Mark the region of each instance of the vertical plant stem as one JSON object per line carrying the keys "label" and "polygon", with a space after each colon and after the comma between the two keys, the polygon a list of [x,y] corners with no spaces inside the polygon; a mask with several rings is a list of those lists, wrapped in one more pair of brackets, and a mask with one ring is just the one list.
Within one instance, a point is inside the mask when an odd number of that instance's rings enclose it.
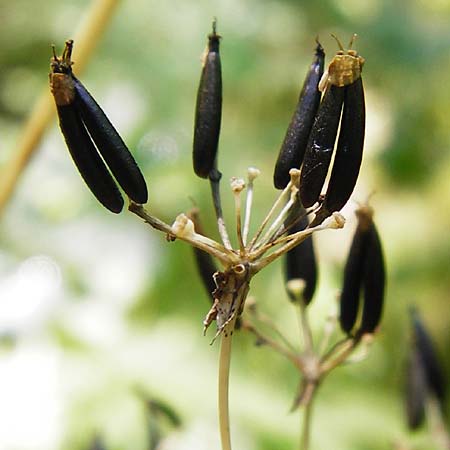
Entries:
{"label": "vertical plant stem", "polygon": [[[231,356],[232,333],[225,330],[221,338],[219,365],[219,385],[218,394],[219,424],[221,444],[222,450],[231,450],[230,422],[229,419],[229,376]],[[234,326],[234,320],[233,322],[233,328]]]}
{"label": "vertical plant stem", "polygon": [[[55,112],[54,102],[47,86],[36,102],[27,121],[20,135],[20,139],[9,160],[3,170],[0,179],[0,214],[3,210],[12,195],[20,177],[31,158]],[[93,51],[95,46],[106,27],[115,8],[118,4],[119,0],[96,0],[92,5],[76,33],[74,38],[76,45],[74,52],[74,58],[76,62],[76,70],[78,75],[84,69]]]}
{"label": "vertical plant stem", "polygon": [[311,429],[312,416],[313,402],[314,402],[316,386],[312,384],[308,388],[312,390],[309,396],[309,400],[306,404],[304,410],[302,426],[302,430],[299,450],[309,450]]}

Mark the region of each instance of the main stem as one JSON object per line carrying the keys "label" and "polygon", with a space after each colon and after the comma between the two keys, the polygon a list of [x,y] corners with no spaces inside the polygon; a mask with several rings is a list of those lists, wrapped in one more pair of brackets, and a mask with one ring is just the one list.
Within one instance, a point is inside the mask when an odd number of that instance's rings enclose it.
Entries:
{"label": "main stem", "polygon": [[231,356],[232,332],[234,327],[235,319],[230,324],[230,329],[223,332],[221,339],[219,363],[218,392],[218,404],[219,424],[221,444],[222,450],[231,450],[231,440],[229,414],[229,376]]}
{"label": "main stem", "polygon": [[312,390],[310,395],[309,400],[305,406],[303,418],[302,431],[300,443],[300,450],[309,450],[310,438],[311,425],[313,402],[314,402],[316,385],[310,385]]}

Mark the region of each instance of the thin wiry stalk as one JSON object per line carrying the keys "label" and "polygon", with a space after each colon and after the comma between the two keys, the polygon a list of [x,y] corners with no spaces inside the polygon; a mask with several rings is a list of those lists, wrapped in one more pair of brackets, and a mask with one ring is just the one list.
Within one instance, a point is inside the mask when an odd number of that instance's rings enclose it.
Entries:
{"label": "thin wiry stalk", "polygon": [[210,184],[215,212],[216,214],[218,228],[220,236],[224,245],[226,249],[231,250],[232,248],[229,238],[224,219],[223,214],[221,203],[220,188],[220,180],[221,174],[216,171],[214,176],[210,176]]}
{"label": "thin wiry stalk", "polygon": [[142,218],[147,223],[154,228],[166,234],[169,240],[175,238],[183,240],[189,243],[193,246],[205,251],[220,260],[225,266],[229,265],[231,256],[232,257],[236,258],[236,255],[228,251],[218,243],[204,236],[197,234],[193,234],[192,236],[175,234],[172,227],[164,222],[148,213],[142,205],[131,202],[128,209],[133,213]]}
{"label": "thin wiry stalk", "polygon": [[259,170],[255,168],[249,168],[248,171],[247,194],[246,199],[246,206],[244,223],[243,236],[243,240],[244,248],[247,244],[247,242],[250,224],[251,212],[253,200],[253,182],[255,178],[259,175]]}
{"label": "thin wiry stalk", "polygon": [[285,202],[286,197],[290,194],[291,188],[293,184],[292,177],[291,180],[280,194],[269,211],[262,223],[258,229],[249,246],[250,252],[254,247],[258,239],[262,233],[265,227],[278,207]]}
{"label": "thin wiry stalk", "polygon": [[312,418],[313,402],[314,404],[315,394],[317,386],[311,384],[310,387],[312,391],[309,395],[309,400],[306,404],[304,410],[302,425],[302,429],[299,450],[309,450],[310,444],[310,439]]}
{"label": "thin wiry stalk", "polygon": [[294,204],[296,200],[296,195],[298,190],[294,185],[291,189],[291,194],[289,200],[283,208],[280,213],[273,222],[266,233],[255,248],[262,246],[268,242],[270,242],[270,237],[277,232],[279,228],[283,223],[287,216],[291,208]]}
{"label": "thin wiry stalk", "polygon": [[243,240],[242,232],[241,219],[241,202],[240,195],[245,186],[243,179],[232,179],[231,186],[233,191],[235,203],[236,227],[237,235],[240,251],[240,255],[244,256],[245,252],[245,248]]}

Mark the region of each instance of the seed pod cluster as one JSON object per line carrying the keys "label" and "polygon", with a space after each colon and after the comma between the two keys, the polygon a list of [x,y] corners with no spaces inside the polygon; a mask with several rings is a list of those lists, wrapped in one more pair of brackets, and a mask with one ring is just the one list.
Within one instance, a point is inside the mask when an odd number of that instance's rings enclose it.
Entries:
{"label": "seed pod cluster", "polygon": [[71,155],[82,177],[94,195],[106,208],[115,213],[119,213],[123,207],[124,201],[111,173],[130,199],[139,204],[146,203],[148,198],[147,187],[143,176],[133,157],[120,136],[100,107],[83,85],[73,74],[71,56],[74,41],[68,39],[61,59],[54,55],[51,61],[50,86],[56,104],[60,127]]}
{"label": "seed pod cluster", "polygon": [[323,48],[317,40],[317,44],[314,58],[304,82],[298,101],[296,109],[292,117],[279,153],[274,172],[274,185],[276,189],[284,189],[290,180],[289,170],[292,168],[300,168],[302,163],[306,147],[313,123],[320,103],[321,93],[318,88],[319,82],[323,74],[325,54]]}
{"label": "seed pod cluster", "polygon": [[440,407],[444,412],[446,396],[446,386],[444,373],[430,336],[419,315],[416,310],[411,310],[412,330],[412,337],[409,357],[408,357],[406,377],[406,409],[408,425],[410,429],[416,429],[423,423],[425,416],[427,398],[431,395],[437,400]]}
{"label": "seed pod cluster", "polygon": [[[307,239],[286,253],[284,262],[285,276],[288,295],[293,302],[298,301],[298,296],[295,295],[289,284],[293,280],[302,280],[304,284],[301,294],[301,298],[306,307],[311,301],[315,291],[317,280],[317,267],[316,258],[314,250],[312,236],[309,236]],[[294,220],[293,225],[289,230],[290,234],[306,229],[309,224],[305,209],[301,207],[297,212],[297,217],[289,218],[284,225],[288,228],[290,223]]]}
{"label": "seed pod cluster", "polygon": [[356,212],[358,219],[358,224],[354,235],[344,271],[343,287],[340,298],[340,324],[343,331],[351,335],[357,321],[360,309],[360,295],[363,291],[363,303],[361,315],[356,335],[360,336],[366,333],[374,333],[380,321],[383,306],[385,283],[385,267],[382,247],[378,233],[372,217],[373,213],[371,208],[365,206],[359,208]]}
{"label": "seed pod cluster", "polygon": [[350,49],[345,52],[338,40],[341,49],[334,57],[323,76],[319,84],[319,89],[324,92],[307,144],[302,169],[300,183],[300,196],[304,207],[310,207],[318,201],[330,166],[335,145],[338,128],[340,122],[340,129],[337,147],[329,185],[321,208],[310,226],[316,226],[335,211],[340,210],[348,200],[356,183],[362,158],[365,127],[365,106],[361,72],[365,60],[354,50]]}
{"label": "seed pod cluster", "polygon": [[216,162],[221,122],[222,104],[222,84],[221,65],[219,49],[220,41],[220,37],[216,32],[216,23],[214,20],[212,33],[208,37],[208,46],[204,56],[201,77],[197,95],[194,130],[193,151],[193,165],[195,173],[202,178],[209,178],[211,171],[215,168]]}

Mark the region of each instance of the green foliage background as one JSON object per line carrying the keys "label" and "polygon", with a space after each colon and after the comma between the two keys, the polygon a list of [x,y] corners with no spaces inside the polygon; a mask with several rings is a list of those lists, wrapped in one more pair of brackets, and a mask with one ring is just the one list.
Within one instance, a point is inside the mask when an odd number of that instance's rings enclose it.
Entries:
{"label": "green foliage background", "polygon": [[[318,2],[259,0],[174,0],[122,1],[82,78],[84,83],[116,124],[144,171],[150,189],[149,210],[170,223],[178,213],[189,210],[193,198],[200,207],[207,231],[216,237],[208,183],[195,177],[191,168],[191,146],[195,97],[200,71],[200,59],[213,16],[217,16],[222,42],[224,105],[219,164],[225,181],[232,176],[245,176],[247,166],[257,166],[263,173],[256,186],[254,223],[258,223],[276,197],[272,184],[273,166],[313,52],[315,36],[319,35],[329,61],[337,47],[329,33],[337,34],[345,42],[357,32],[356,48],[367,59],[363,75],[367,99],[367,129],[365,153],[354,201],[364,201],[370,192],[385,250],[388,272],[387,296],[383,325],[366,360],[337,370],[321,388],[314,413],[312,449],[393,449],[399,441],[418,449],[430,449],[434,445],[427,430],[411,435],[406,430],[403,409],[404,364],[408,346],[408,306],[417,305],[436,343],[439,354],[450,375],[449,343],[450,179],[450,3],[446,1],[328,0]],[[166,449],[219,449],[216,425],[216,365],[218,345],[209,346],[210,337],[202,338],[202,319],[209,305],[194,266],[191,250],[181,242],[170,243],[127,212],[117,217],[102,209],[83,184],[70,159],[54,119],[0,222],[0,449],[86,449],[95,432],[101,435],[108,449],[147,449],[149,417],[136,391],[137,386],[169,405],[180,415],[184,425],[176,433],[166,429]],[[0,165],[11,158],[30,109],[46,84],[51,42],[60,49],[65,39],[72,37],[90,2],[82,0],[30,2],[0,2]],[[255,347],[251,336],[236,335],[231,376],[231,421],[236,450],[296,449],[301,417],[289,411],[299,377],[288,363],[268,349]],[[349,222],[344,231],[327,231],[316,237],[320,262],[320,288],[311,309],[314,330],[318,337],[339,289],[342,269],[354,224],[352,201],[345,210]],[[284,292],[280,264],[275,264],[254,279],[251,293],[295,343],[298,335],[294,311]],[[227,220],[233,224],[232,197],[225,182],[222,187]]]}

